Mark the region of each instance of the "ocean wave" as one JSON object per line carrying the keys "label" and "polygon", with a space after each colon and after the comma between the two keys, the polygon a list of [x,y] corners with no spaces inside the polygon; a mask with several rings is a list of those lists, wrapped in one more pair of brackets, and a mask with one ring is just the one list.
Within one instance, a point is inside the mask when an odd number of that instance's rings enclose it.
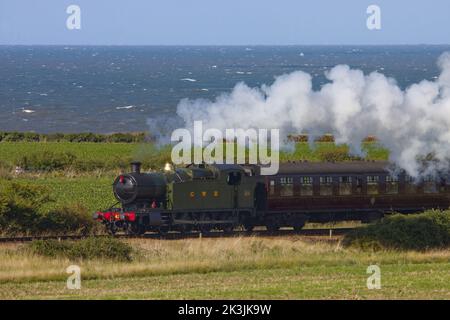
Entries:
{"label": "ocean wave", "polygon": [[126,109],[131,109],[136,107],[134,105],[130,105],[128,106],[116,107],[117,110]]}
{"label": "ocean wave", "polygon": [[179,80],[181,80],[181,81],[196,82],[197,80],[196,79],[188,78],[184,78]]}

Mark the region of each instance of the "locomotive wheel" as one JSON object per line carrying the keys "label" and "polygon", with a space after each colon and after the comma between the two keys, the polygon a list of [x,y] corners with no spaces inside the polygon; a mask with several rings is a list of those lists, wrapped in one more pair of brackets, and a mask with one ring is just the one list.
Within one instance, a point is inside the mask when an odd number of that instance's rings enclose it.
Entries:
{"label": "locomotive wheel", "polygon": [[[201,233],[206,233],[204,234],[211,232],[213,225],[211,224],[206,223],[202,223],[198,225],[198,228]],[[203,214],[202,217],[203,222],[212,220],[212,217],[208,214]]]}
{"label": "locomotive wheel", "polygon": [[158,233],[162,236],[163,236],[167,235],[170,230],[171,229],[167,226],[160,226],[158,229]]}
{"label": "locomotive wheel", "polygon": [[254,228],[254,225],[251,223],[244,223],[243,226],[246,232],[252,232]]}
{"label": "locomotive wheel", "polygon": [[143,235],[145,232],[145,228],[141,225],[133,223],[132,224],[128,224],[128,226],[126,230],[126,233],[129,235]]}
{"label": "locomotive wheel", "polygon": [[113,236],[115,235],[117,231],[117,227],[113,224],[115,223],[109,223],[106,228],[108,233],[108,234]]}
{"label": "locomotive wheel", "polygon": [[222,225],[221,230],[225,233],[230,233],[234,230],[234,226],[231,224],[227,224],[223,226]]}
{"label": "locomotive wheel", "polygon": [[212,228],[213,227],[209,224],[203,224],[199,225],[199,231],[202,233],[206,234],[210,232],[211,232]]}
{"label": "locomotive wheel", "polygon": [[277,225],[273,223],[269,223],[267,224],[266,225],[266,229],[270,232],[274,232],[278,231],[280,227]]}
{"label": "locomotive wheel", "polygon": [[294,225],[293,226],[294,231],[296,232],[300,232],[303,228],[305,226],[305,222],[299,222]]}

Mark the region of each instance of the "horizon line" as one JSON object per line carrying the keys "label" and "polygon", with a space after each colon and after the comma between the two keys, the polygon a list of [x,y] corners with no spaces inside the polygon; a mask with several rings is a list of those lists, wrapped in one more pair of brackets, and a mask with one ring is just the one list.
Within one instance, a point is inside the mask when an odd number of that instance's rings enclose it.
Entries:
{"label": "horizon line", "polygon": [[90,46],[93,47],[97,46],[114,47],[276,47],[317,46],[342,46],[344,47],[351,46],[378,47],[379,46],[450,46],[450,43],[427,43],[385,44],[53,44],[49,43],[47,44],[43,43],[33,44],[16,44],[0,43],[0,46],[73,46],[82,46],[86,47]]}

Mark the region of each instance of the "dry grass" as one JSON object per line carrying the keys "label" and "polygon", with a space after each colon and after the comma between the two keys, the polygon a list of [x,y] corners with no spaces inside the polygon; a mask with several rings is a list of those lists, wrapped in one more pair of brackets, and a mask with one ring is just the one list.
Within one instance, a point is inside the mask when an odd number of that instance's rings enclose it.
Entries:
{"label": "dry grass", "polygon": [[[23,251],[20,245],[1,245],[0,250],[0,298],[53,297],[84,298],[91,297],[114,298],[126,297],[143,298],[350,298],[408,297],[413,298],[450,298],[450,250],[420,252],[400,252],[394,251],[372,252],[344,249],[339,244],[305,243],[298,237],[278,238],[241,238],[162,241],[154,240],[129,240],[136,250],[133,262],[127,263],[96,260],[84,261],[71,261],[61,258],[53,259],[30,255]],[[366,267],[377,263],[382,269],[386,290],[376,291],[365,289]],[[67,275],[64,270],[71,264],[78,264],[81,268],[84,289],[78,292],[70,292],[64,288]],[[211,293],[211,287],[218,289]]]}

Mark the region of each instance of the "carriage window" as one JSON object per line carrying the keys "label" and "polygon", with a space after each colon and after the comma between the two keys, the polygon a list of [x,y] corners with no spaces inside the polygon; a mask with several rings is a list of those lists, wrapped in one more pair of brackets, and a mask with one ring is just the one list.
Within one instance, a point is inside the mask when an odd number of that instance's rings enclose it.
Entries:
{"label": "carriage window", "polygon": [[450,177],[446,177],[442,179],[441,186],[441,192],[446,193],[450,191]]}
{"label": "carriage window", "polygon": [[301,180],[301,185],[300,192],[302,196],[309,196],[313,195],[313,181],[312,177],[302,177]]}
{"label": "carriage window", "polygon": [[274,180],[270,180],[270,182],[269,191],[270,195],[274,195],[275,193],[275,182]]}
{"label": "carriage window", "polygon": [[326,176],[328,177],[320,177],[320,195],[325,196],[329,196],[333,194],[333,190],[332,177]]}
{"label": "carriage window", "polygon": [[438,192],[436,182],[437,181],[433,178],[435,177],[427,177],[424,179],[424,183],[423,187],[424,193],[430,194],[431,193],[436,193]]}
{"label": "carriage window", "polygon": [[417,185],[415,181],[411,176],[407,175],[406,177],[405,175],[405,192],[408,193],[417,193]]}
{"label": "carriage window", "polygon": [[352,177],[348,176],[343,176],[339,178],[339,194],[342,195],[351,195],[352,191]]}
{"label": "carriage window", "polygon": [[379,193],[379,176],[367,176],[367,194],[371,195],[375,195]]}
{"label": "carriage window", "polygon": [[280,178],[280,186],[281,184],[280,195],[283,196],[293,196],[294,192],[293,185],[293,178],[291,177],[282,177],[284,178]]}
{"label": "carriage window", "polygon": [[357,194],[361,194],[363,191],[363,179],[359,177],[357,177],[355,178],[356,186],[355,193]]}
{"label": "carriage window", "polygon": [[386,176],[386,193],[389,194],[398,194],[398,185],[399,180],[397,176],[392,176],[388,175],[390,176]]}

